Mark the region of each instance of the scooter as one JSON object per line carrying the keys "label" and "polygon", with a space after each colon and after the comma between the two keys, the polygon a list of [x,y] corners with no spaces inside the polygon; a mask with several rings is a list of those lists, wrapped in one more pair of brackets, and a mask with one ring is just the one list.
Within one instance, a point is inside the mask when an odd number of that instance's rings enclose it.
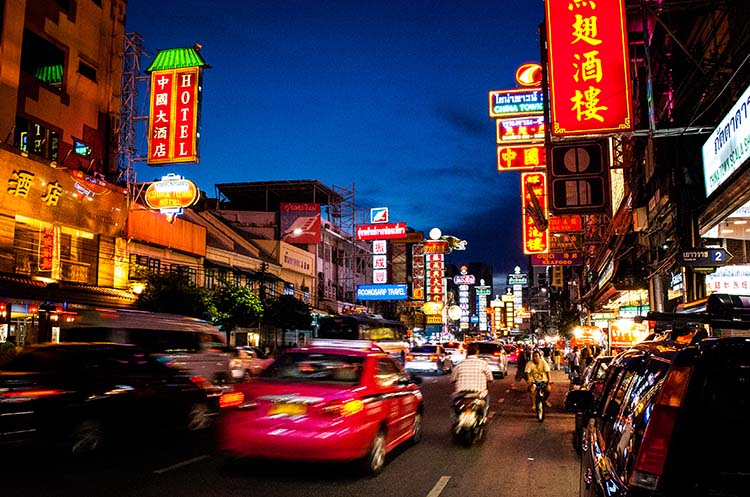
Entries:
{"label": "scooter", "polygon": [[468,447],[476,443],[481,441],[484,437],[487,418],[485,413],[486,397],[477,392],[469,391],[463,391],[455,394],[452,400],[452,406],[454,414],[454,420],[452,430],[454,441],[464,446]]}

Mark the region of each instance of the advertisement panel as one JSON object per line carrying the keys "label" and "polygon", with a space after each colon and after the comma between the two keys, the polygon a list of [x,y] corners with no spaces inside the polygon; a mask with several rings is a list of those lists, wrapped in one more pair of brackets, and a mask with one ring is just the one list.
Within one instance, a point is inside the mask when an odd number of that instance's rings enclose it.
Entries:
{"label": "advertisement panel", "polygon": [[544,111],[543,104],[543,92],[541,88],[526,88],[524,89],[494,90],[489,92],[489,114],[490,118],[494,118],[517,117],[532,114],[542,113]]}
{"label": "advertisement panel", "polygon": [[402,222],[397,223],[389,223],[366,225],[356,225],[356,240],[365,241],[406,238],[406,223]]}
{"label": "advertisement panel", "polygon": [[287,243],[298,244],[318,244],[322,241],[321,228],[320,204],[316,203],[290,203],[280,202],[280,218],[281,240]]}
{"label": "advertisement panel", "polygon": [[357,296],[357,300],[406,300],[407,296],[407,285],[399,284],[382,284],[380,285],[374,284],[368,285],[358,285],[356,290]]}
{"label": "advertisement panel", "polygon": [[198,148],[198,123],[200,90],[199,79],[200,67],[187,67],[178,69],[157,70],[151,73],[151,86],[148,134],[148,149],[147,164],[154,165],[176,163],[199,163]]}
{"label": "advertisement panel", "polygon": [[553,136],[562,136],[629,131],[633,129],[631,91],[624,0],[604,0],[592,1],[546,0],[545,5],[550,90],[551,132]]}

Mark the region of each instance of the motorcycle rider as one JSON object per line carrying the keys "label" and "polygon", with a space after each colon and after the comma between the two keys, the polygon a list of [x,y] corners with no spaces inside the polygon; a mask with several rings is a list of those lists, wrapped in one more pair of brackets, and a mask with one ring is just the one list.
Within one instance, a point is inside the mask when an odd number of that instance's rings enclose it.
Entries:
{"label": "motorcycle rider", "polygon": [[[527,363],[525,370],[526,375],[529,386],[529,390],[532,407],[532,411],[536,411],[535,401],[536,387],[534,382],[541,381],[546,381],[545,394],[545,399],[547,399],[551,392],[550,368],[548,363],[541,357],[541,352],[537,349],[532,352],[532,360]],[[545,404],[551,408],[551,401],[545,400]]]}
{"label": "motorcycle rider", "polygon": [[470,391],[478,393],[485,399],[484,414],[486,416],[489,409],[490,398],[487,385],[493,381],[493,375],[486,361],[479,358],[479,345],[473,342],[468,344],[466,358],[453,367],[451,378],[453,386],[453,394],[451,398],[454,399],[463,391]]}

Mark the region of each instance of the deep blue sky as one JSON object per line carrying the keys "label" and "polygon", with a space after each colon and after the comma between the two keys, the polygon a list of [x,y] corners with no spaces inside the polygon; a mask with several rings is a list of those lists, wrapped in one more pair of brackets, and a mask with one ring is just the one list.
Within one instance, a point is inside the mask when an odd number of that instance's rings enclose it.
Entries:
{"label": "deep blue sky", "polygon": [[[521,247],[519,173],[497,173],[495,151],[495,124],[488,116],[488,90],[515,88],[514,72],[521,63],[539,61],[538,25],[543,19],[543,0],[376,0],[270,0],[258,1],[128,0],[126,31],[140,33],[151,56],[161,49],[202,45],[201,54],[211,67],[204,74],[200,164],[177,167],[136,167],[137,180],[146,182],[171,171],[191,179],[211,197],[216,183],[317,179],[327,186],[354,187],[358,208],[389,206],[391,221],[403,221],[420,232],[435,228],[468,241],[467,250],[450,255],[451,263],[483,262],[493,265],[496,275],[513,271],[514,265],[527,266]],[[144,70],[152,59],[141,61]]]}

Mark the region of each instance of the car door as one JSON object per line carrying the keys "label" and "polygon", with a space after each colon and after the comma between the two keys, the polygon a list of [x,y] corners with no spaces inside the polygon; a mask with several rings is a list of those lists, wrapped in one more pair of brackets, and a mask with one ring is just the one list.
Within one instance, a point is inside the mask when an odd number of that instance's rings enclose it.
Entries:
{"label": "car door", "polygon": [[387,442],[390,447],[397,445],[401,440],[410,435],[415,410],[410,386],[403,381],[406,376],[390,357],[382,357],[378,359],[375,381],[381,392],[380,396],[385,405],[385,411],[387,418]]}

